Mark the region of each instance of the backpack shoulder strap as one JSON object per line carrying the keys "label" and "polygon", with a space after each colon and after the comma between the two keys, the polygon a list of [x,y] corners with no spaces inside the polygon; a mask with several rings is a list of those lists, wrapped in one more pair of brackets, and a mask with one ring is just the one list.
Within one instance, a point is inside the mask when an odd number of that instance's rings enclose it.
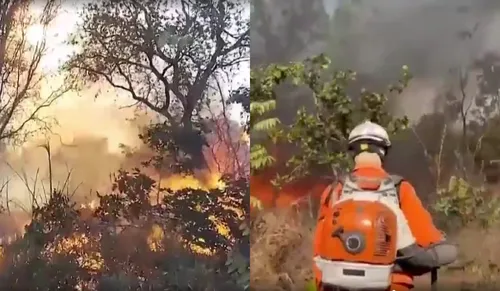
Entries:
{"label": "backpack shoulder strap", "polygon": [[[340,177],[337,182],[331,185],[331,190],[329,194],[326,198],[324,202],[325,206],[329,205],[330,202],[335,190],[337,185],[344,185],[346,177]],[[390,175],[391,180],[394,184],[396,188],[399,202],[400,204],[400,189],[401,183],[405,180],[402,176],[396,175]]]}
{"label": "backpack shoulder strap", "polygon": [[339,185],[342,186],[344,185],[345,177],[340,177],[338,180],[330,185],[331,187],[330,193],[329,194],[326,198],[324,202],[324,205],[327,206],[329,205],[333,195],[334,195],[334,192]]}
{"label": "backpack shoulder strap", "polygon": [[[396,175],[390,175],[390,178],[392,182],[393,182],[395,186],[397,191],[397,195],[399,203],[401,203],[400,196],[400,191],[401,183],[405,180],[402,176]],[[401,207],[401,204],[400,205]]]}

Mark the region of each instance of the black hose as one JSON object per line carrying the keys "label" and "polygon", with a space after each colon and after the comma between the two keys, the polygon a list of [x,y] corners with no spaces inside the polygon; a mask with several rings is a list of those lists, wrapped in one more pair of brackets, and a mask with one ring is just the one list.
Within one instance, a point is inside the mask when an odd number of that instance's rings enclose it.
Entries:
{"label": "black hose", "polygon": [[431,289],[432,291],[436,291],[437,289],[438,271],[437,273],[438,269],[436,268],[431,271]]}

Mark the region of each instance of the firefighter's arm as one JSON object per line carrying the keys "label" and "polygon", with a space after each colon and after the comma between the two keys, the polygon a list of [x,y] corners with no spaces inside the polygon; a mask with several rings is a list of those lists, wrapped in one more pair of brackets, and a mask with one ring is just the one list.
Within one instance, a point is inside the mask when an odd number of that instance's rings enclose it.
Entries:
{"label": "firefighter's arm", "polygon": [[403,181],[400,188],[400,198],[401,208],[406,218],[411,231],[416,241],[416,243],[398,251],[403,259],[399,262],[400,266],[406,271],[414,275],[421,275],[431,271],[442,266],[453,263],[457,259],[458,253],[457,246],[446,241],[442,234],[436,227],[433,222],[432,217],[416,194],[412,185],[407,182]]}
{"label": "firefighter's arm", "polygon": [[401,208],[408,222],[410,228],[418,244],[423,247],[427,247],[432,244],[439,242],[444,238],[441,233],[435,226],[431,215],[423,205],[416,193],[414,188],[410,183],[403,181],[400,187],[400,198]]}

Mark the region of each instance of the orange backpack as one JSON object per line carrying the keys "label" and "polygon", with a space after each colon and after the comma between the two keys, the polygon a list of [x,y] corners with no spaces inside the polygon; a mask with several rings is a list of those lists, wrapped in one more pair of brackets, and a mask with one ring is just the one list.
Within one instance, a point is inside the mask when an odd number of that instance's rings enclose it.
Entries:
{"label": "orange backpack", "polygon": [[397,255],[398,229],[398,218],[394,209],[399,207],[399,185],[402,179],[393,176],[377,181],[378,188],[371,190],[362,189],[357,182],[359,178],[351,175],[342,183],[342,192],[338,200],[326,199],[325,203],[334,203],[325,214],[321,232],[317,239],[321,241],[315,261],[322,274],[321,283],[347,289],[384,289],[390,286],[390,278]]}

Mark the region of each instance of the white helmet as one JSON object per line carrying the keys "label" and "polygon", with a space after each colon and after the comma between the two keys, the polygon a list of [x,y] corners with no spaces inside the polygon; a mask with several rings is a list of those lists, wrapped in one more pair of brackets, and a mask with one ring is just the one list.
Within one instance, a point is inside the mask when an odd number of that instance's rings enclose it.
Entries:
{"label": "white helmet", "polygon": [[383,146],[387,148],[391,146],[391,143],[387,131],[383,127],[378,124],[374,123],[370,121],[366,121],[353,128],[349,135],[348,143],[351,144],[357,141],[364,140],[370,140],[379,143]]}

